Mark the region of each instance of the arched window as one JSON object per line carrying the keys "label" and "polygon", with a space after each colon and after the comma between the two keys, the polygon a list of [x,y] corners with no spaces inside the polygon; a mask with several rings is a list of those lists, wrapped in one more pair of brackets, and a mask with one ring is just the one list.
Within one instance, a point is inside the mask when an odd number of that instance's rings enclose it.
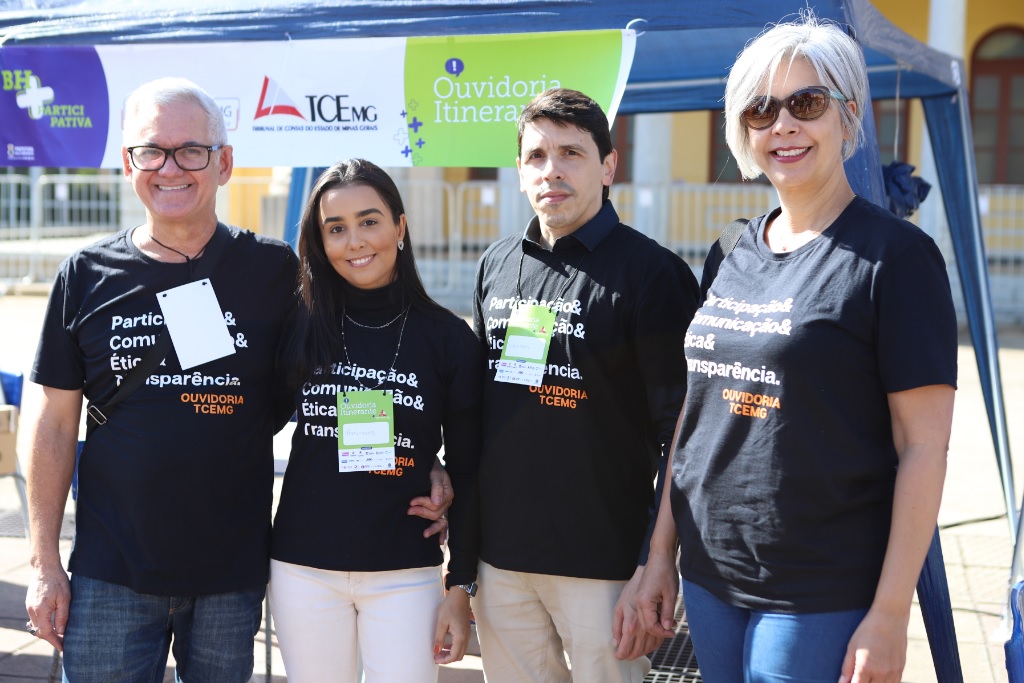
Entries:
{"label": "arched window", "polygon": [[1024,28],[1001,28],[990,33],[977,44],[972,61],[971,98],[974,145],[979,184],[1024,184]]}

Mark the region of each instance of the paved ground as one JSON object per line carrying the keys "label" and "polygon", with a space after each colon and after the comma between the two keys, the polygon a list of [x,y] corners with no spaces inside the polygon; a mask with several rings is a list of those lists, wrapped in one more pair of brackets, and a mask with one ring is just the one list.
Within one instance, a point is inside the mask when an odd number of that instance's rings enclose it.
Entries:
{"label": "paved ground", "polygon": [[[1002,683],[1007,681],[1003,652],[1002,616],[1012,554],[999,477],[980,388],[974,354],[965,335],[960,350],[960,384],[955,411],[947,480],[939,521],[962,666],[968,683]],[[50,670],[52,651],[24,631],[24,593],[28,572],[25,539],[0,536],[0,682],[46,681]],[[0,367],[28,372],[45,303],[42,296],[0,296]],[[1000,332],[1004,396],[1010,421],[1009,436],[1018,483],[1017,498],[1020,502],[1024,467],[1024,424],[1018,416],[1024,411],[1024,331],[1004,330]],[[922,683],[935,681],[923,625],[916,610],[911,622],[907,665],[903,681]],[[460,666],[442,671],[441,683],[479,683],[483,680],[477,656],[469,656]],[[16,522],[19,506],[12,479],[0,479],[0,534],[5,520]],[[265,642],[262,631],[255,644],[257,681],[263,681]],[[276,646],[273,650],[273,682],[287,681]]]}

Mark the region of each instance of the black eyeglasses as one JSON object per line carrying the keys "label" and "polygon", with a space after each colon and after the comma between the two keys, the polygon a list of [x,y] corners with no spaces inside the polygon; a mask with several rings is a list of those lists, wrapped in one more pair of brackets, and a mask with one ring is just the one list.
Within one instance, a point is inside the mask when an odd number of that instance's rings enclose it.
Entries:
{"label": "black eyeglasses", "polygon": [[166,148],[150,145],[128,147],[127,150],[134,166],[140,171],[157,171],[163,168],[169,156],[173,156],[175,162],[180,169],[186,171],[199,171],[208,167],[212,152],[221,149],[224,145],[219,144],[210,146],[198,145],[189,145],[173,148]]}
{"label": "black eyeglasses", "polygon": [[846,102],[846,97],[823,86],[812,86],[795,91],[783,100],[768,96],[758,97],[740,113],[740,119],[750,128],[760,130],[773,125],[777,120],[782,107],[786,108],[794,118],[805,121],[820,118],[827,110],[830,99],[834,98],[842,102]]}

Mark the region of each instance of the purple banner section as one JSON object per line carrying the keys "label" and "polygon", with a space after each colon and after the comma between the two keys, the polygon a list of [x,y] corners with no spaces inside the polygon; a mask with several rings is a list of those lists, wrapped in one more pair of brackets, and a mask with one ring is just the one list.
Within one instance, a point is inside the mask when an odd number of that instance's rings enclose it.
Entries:
{"label": "purple banner section", "polygon": [[109,102],[106,80],[101,62],[94,48],[84,47],[54,48],[37,48],[1,47],[0,53],[0,166],[44,166],[99,167],[102,162],[108,132]]}

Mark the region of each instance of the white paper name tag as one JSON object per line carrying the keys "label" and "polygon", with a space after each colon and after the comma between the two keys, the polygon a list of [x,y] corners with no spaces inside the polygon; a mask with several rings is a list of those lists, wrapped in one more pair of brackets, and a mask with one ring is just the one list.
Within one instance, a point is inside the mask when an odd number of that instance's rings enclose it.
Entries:
{"label": "white paper name tag", "polygon": [[529,360],[538,360],[543,362],[547,345],[545,340],[533,337],[510,334],[506,337],[505,347],[507,350],[506,355],[512,357],[516,357]]}
{"label": "white paper name tag", "polygon": [[346,446],[359,446],[380,444],[388,442],[390,437],[387,423],[358,423],[356,424],[347,424],[343,425],[342,435],[343,441]]}
{"label": "white paper name tag", "polygon": [[235,353],[235,345],[224,319],[224,315],[209,279],[204,279],[157,293],[157,299],[182,369],[185,370]]}

